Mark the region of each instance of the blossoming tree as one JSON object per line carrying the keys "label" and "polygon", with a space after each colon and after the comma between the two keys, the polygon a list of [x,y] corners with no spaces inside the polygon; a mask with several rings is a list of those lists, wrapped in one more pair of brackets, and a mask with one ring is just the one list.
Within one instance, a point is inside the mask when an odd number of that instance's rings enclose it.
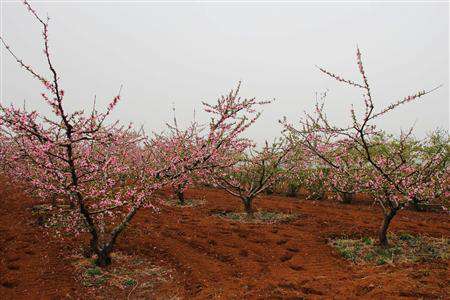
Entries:
{"label": "blossoming tree", "polygon": [[153,152],[146,149],[147,138],[143,131],[107,120],[120,100],[120,92],[112,99],[105,112],[101,113],[94,108],[88,114],[83,110],[69,112],[66,107],[66,95],[60,84],[60,77],[54,65],[50,51],[48,35],[48,18],[43,20],[27,1],[24,1],[26,8],[42,27],[44,50],[44,55],[51,77],[48,79],[18,57],[1,36],[1,41],[16,62],[43,85],[44,91],[40,96],[51,109],[53,114],[49,116],[12,105],[0,105],[0,126],[2,134],[1,146],[13,147],[16,151],[0,151],[6,161],[6,171],[11,179],[17,180],[24,184],[25,188],[45,201],[56,197],[57,201],[68,202],[74,208],[68,212],[59,210],[55,214],[67,217],[66,223],[69,229],[76,232],[84,230],[90,234],[89,251],[97,255],[97,265],[104,266],[111,263],[110,254],[119,236],[141,207],[154,207],[148,196],[164,185],[181,179],[185,174],[204,167],[206,162],[219,156],[223,147],[241,146],[239,136],[260,117],[255,107],[267,103],[253,99],[243,99],[238,96],[239,87],[226,96],[222,96],[215,104],[204,103],[205,110],[211,115],[211,121],[203,137],[201,144],[188,156],[174,154],[168,158],[165,165],[156,164]]}
{"label": "blossoming tree", "polygon": [[[382,209],[384,217],[379,232],[379,243],[383,246],[388,246],[387,233],[388,228],[395,215],[415,198],[425,200],[420,195],[425,192],[430,184],[430,177],[435,175],[437,170],[442,169],[448,160],[448,153],[441,147],[431,155],[420,159],[406,158],[407,148],[407,141],[412,134],[412,128],[407,132],[403,132],[397,140],[395,147],[385,147],[386,143],[390,142],[383,131],[377,128],[374,122],[381,117],[400,106],[418,99],[435,90],[422,91],[397,101],[386,107],[376,110],[371,90],[362,61],[360,50],[357,49],[357,61],[358,69],[362,79],[361,83],[343,78],[320,67],[322,72],[338,81],[363,91],[363,98],[364,110],[360,116],[352,106],[350,111],[351,123],[347,126],[342,127],[334,125],[327,117],[324,108],[324,104],[317,104],[314,114],[306,114],[300,121],[300,127],[295,127],[284,119],[282,122],[286,130],[290,135],[297,136],[299,142],[309,149],[332,169],[348,176],[360,186],[369,190]],[[357,157],[356,161],[364,165],[364,174],[346,172],[345,163],[337,159],[342,156],[338,153],[330,159],[325,153],[328,148],[323,146],[332,143],[341,143],[341,149],[352,152]]]}
{"label": "blossoming tree", "polygon": [[[156,166],[165,166],[169,160],[178,155],[181,159],[186,159],[193,156],[205,142],[201,136],[201,127],[198,123],[194,121],[186,129],[182,129],[181,130],[175,117],[174,118],[173,124],[167,124],[167,132],[155,133],[154,137],[146,144],[147,151],[150,151],[155,159]],[[177,164],[174,172],[181,174],[179,178],[170,184],[173,191],[177,198],[180,205],[184,205],[185,201],[184,192],[189,185],[194,181],[201,169],[183,171],[184,164]]]}
{"label": "blossoming tree", "polygon": [[[5,170],[6,170],[8,162],[7,158],[7,154],[12,152],[12,150],[10,146],[10,141],[6,135],[5,133],[0,130],[0,171]],[[0,128],[1,130],[1,126]]]}
{"label": "blossoming tree", "polygon": [[284,142],[275,142],[269,145],[267,141],[261,150],[257,150],[253,147],[244,153],[239,152],[235,152],[237,163],[227,167],[222,168],[218,168],[211,173],[211,177],[215,185],[232,195],[240,198],[244,206],[245,211],[248,217],[253,217],[253,211],[252,203],[255,197],[285,177],[288,172],[284,166],[289,149]]}
{"label": "blossoming tree", "polygon": [[307,199],[316,200],[323,199],[327,190],[326,181],[327,183],[328,170],[327,166],[322,163],[317,157],[311,155],[310,151],[301,145],[300,143],[291,141],[290,144],[291,150],[285,164],[287,171],[288,169],[287,175],[284,181],[287,183],[287,195],[295,197],[301,189],[305,191]]}

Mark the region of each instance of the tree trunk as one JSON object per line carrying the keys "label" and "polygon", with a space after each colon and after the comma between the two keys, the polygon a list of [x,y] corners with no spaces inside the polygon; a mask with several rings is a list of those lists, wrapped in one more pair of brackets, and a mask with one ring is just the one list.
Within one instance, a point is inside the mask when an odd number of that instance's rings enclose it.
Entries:
{"label": "tree trunk", "polygon": [[379,242],[380,246],[386,248],[389,246],[387,236],[388,226],[389,228],[390,223],[394,217],[396,215],[397,211],[396,209],[391,209],[389,213],[385,215],[382,223],[380,228],[379,235]]}
{"label": "tree trunk", "polygon": [[80,214],[85,217],[84,218],[85,224],[91,235],[90,245],[91,253],[95,253],[100,256],[99,253],[99,234],[93,220],[91,215],[85,205],[84,200],[82,196],[79,192],[76,192],[76,196],[77,198],[80,211]]}
{"label": "tree trunk", "polygon": [[310,192],[309,196],[306,198],[313,200],[322,200],[324,198],[325,194],[323,191],[312,191],[314,192]]}
{"label": "tree trunk", "polygon": [[97,252],[97,256],[96,265],[100,267],[104,267],[110,265],[112,261],[110,256],[110,252],[109,247],[107,247]]}
{"label": "tree trunk", "polygon": [[247,215],[247,217],[252,218],[253,218],[252,200],[251,198],[250,198],[244,198],[243,200],[245,211]]}
{"label": "tree trunk", "polygon": [[412,207],[417,211],[423,211],[425,210],[419,199],[417,197],[413,197],[411,203]]}
{"label": "tree trunk", "polygon": [[176,194],[178,198],[178,201],[179,205],[184,205],[185,203],[184,192],[182,191],[176,191]]}
{"label": "tree trunk", "polygon": [[346,204],[350,204],[352,203],[354,199],[355,193],[349,192],[340,192],[341,200],[342,198],[342,203]]}
{"label": "tree trunk", "polygon": [[299,186],[294,184],[290,184],[288,185],[288,189],[287,196],[290,197],[296,197],[298,195],[299,187]]}
{"label": "tree trunk", "polygon": [[53,208],[56,208],[57,206],[57,199],[56,195],[52,195],[51,198],[51,204]]}
{"label": "tree trunk", "polygon": [[110,255],[112,251],[117,239],[119,235],[125,228],[137,212],[141,206],[141,204],[133,207],[128,213],[122,222],[113,229],[110,236],[109,241],[101,248],[97,245],[99,245],[98,239],[91,239],[91,246],[95,251],[98,257],[96,263],[98,266],[103,267],[111,264],[111,259]]}
{"label": "tree trunk", "polygon": [[83,257],[87,258],[91,258],[94,253],[92,248],[88,245],[89,246],[84,246],[82,250],[82,253]]}

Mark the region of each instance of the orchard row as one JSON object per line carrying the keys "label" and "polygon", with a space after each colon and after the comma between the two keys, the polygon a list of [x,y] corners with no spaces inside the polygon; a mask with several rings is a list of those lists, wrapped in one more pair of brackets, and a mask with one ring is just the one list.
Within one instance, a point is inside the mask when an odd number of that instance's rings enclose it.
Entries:
{"label": "orchard row", "polygon": [[304,115],[296,125],[285,119],[280,121],[284,129],[276,141],[258,146],[242,134],[259,119],[261,108],[271,102],[239,97],[240,83],[236,88],[213,103],[203,103],[204,109],[210,116],[210,122],[203,124],[194,121],[186,128],[180,128],[175,120],[163,133],[148,135],[142,130],[110,120],[110,115],[121,100],[120,94],[114,97],[103,112],[94,107],[91,111],[80,110],[71,112],[66,109],[66,96],[60,84],[60,76],[53,62],[49,46],[48,19],[42,19],[26,0],[24,5],[42,28],[44,53],[50,76],[46,77],[18,57],[2,37],[1,41],[14,60],[43,86],[42,100],[53,110],[51,116],[12,105],[0,105],[0,166],[8,178],[19,181],[29,193],[49,202],[57,214],[65,214],[67,228],[76,232],[87,231],[90,235],[89,251],[97,256],[97,265],[104,266],[111,263],[110,255],[118,237],[141,208],[146,207],[158,209],[152,201],[152,194],[165,187],[171,187],[182,205],[185,189],[194,183],[212,185],[240,198],[249,219],[253,214],[252,202],[259,194],[280,184],[285,184],[293,195],[300,187],[309,190],[312,197],[320,197],[326,192],[341,196],[344,202],[349,202],[356,193],[368,193],[380,207],[384,217],[379,233],[379,244],[388,247],[387,232],[390,222],[400,210],[410,205],[418,207],[424,203],[436,202],[444,207],[449,196],[448,183],[449,140],[447,132],[436,131],[423,140],[414,139],[413,128],[397,137],[375,127],[374,122],[397,107],[422,97],[432,91],[422,91],[402,99],[384,108],[376,108],[359,49],[356,58],[361,81],[348,80],[321,68],[322,73],[363,92],[364,113],[360,114],[350,109],[351,123],[343,127],[336,126],[325,114],[324,104],[325,94],[318,98],[313,113]]}

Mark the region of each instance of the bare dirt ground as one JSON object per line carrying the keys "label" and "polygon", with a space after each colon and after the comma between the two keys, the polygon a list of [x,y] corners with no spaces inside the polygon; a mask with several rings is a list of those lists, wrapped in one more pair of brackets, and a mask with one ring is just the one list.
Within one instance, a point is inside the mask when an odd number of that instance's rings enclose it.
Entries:
{"label": "bare dirt ground", "polygon": [[[206,204],[196,207],[163,207],[159,213],[146,209],[140,211],[118,243],[117,251],[125,255],[144,258],[169,271],[171,277],[151,287],[151,291],[143,291],[138,286],[125,288],[105,287],[86,287],[80,280],[70,256],[79,250],[77,239],[70,237],[59,239],[48,235],[31,214],[31,207],[40,201],[31,199],[2,179],[0,183],[0,299],[193,299],[398,299],[450,299],[450,281],[449,260],[430,263],[372,266],[353,265],[341,257],[327,242],[328,238],[345,235],[357,237],[375,235],[382,218],[379,209],[364,203],[346,205],[328,201],[313,201],[277,196],[264,196],[255,200],[255,207],[259,209],[299,214],[295,220],[282,224],[246,224],[220,218],[214,215],[220,211],[241,211],[241,203],[223,192],[210,189],[192,189],[186,193],[187,198],[206,198]],[[421,234],[437,237],[450,237],[449,215],[445,213],[402,211],[393,221],[391,231]]]}

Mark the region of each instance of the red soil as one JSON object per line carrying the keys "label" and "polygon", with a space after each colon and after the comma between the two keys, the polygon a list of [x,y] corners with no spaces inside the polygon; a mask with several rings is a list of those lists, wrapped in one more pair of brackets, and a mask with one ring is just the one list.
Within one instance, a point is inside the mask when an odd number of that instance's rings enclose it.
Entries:
{"label": "red soil", "polygon": [[[274,298],[339,299],[450,298],[449,261],[393,266],[354,266],[343,259],[327,243],[327,238],[344,235],[359,236],[366,235],[375,236],[382,217],[379,210],[366,204],[345,205],[328,201],[316,202],[278,196],[265,196],[255,201],[256,208],[275,211],[300,213],[300,218],[286,224],[245,224],[222,219],[212,215],[218,211],[241,211],[241,203],[219,190],[189,190],[186,196],[196,198],[206,196],[207,205],[191,208],[164,207],[159,214],[146,209],[140,211],[117,245],[117,250],[122,253],[144,257],[174,271],[173,279],[156,289],[152,298],[165,299],[174,294],[184,299],[211,299]],[[0,184],[0,275],[0,299],[56,299],[127,298],[134,291],[117,289],[101,290],[83,287],[77,278],[74,268],[65,254],[78,247],[75,238],[60,240],[48,236],[36,223],[29,209],[37,202],[25,196],[16,188],[9,187],[3,180]],[[393,221],[391,231],[425,234],[438,237],[450,237],[449,214],[442,213],[403,211]]]}

